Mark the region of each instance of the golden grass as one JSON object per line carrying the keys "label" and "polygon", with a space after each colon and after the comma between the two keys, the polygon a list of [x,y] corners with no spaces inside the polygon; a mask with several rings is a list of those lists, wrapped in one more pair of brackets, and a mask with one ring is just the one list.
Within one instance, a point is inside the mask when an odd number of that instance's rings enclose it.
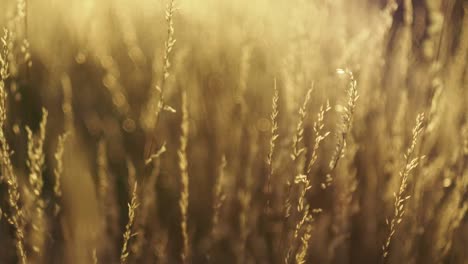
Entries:
{"label": "golden grass", "polygon": [[132,228],[135,220],[136,210],[139,205],[138,203],[137,190],[137,182],[135,182],[133,186],[133,190],[130,203],[128,205],[128,221],[125,227],[125,231],[123,234],[123,243],[121,251],[120,259],[120,263],[124,264],[128,262],[129,253],[128,250],[130,240],[133,235],[132,232]]}
{"label": "golden grass", "polygon": [[10,147],[6,138],[5,127],[7,119],[7,106],[6,102],[7,98],[7,93],[5,85],[5,81],[9,76],[9,68],[8,59],[10,51],[8,45],[11,35],[8,30],[5,29],[1,39],[2,43],[2,52],[0,58],[0,139],[0,151],[2,167],[2,180],[7,183],[8,203],[11,211],[7,221],[14,227],[15,233],[15,245],[17,254],[20,261],[23,264],[27,264],[27,259],[25,247],[25,222],[23,209],[20,204],[21,198],[17,176],[15,173],[11,160],[11,152]]}
{"label": "golden grass", "polygon": [[189,176],[188,171],[187,148],[188,141],[189,125],[187,99],[187,95],[185,91],[182,94],[182,115],[181,128],[180,145],[177,153],[179,160],[179,165],[181,180],[181,188],[179,202],[180,211],[181,219],[181,230],[183,245],[181,254],[182,262],[186,263],[190,262],[189,257],[189,248],[188,221],[189,192]]}
{"label": "golden grass", "polygon": [[42,118],[40,123],[38,135],[34,135],[30,128],[26,127],[28,142],[28,146],[27,151],[28,155],[28,159],[26,163],[29,170],[29,175],[28,179],[31,187],[34,198],[33,205],[35,209],[33,217],[31,237],[29,239],[34,252],[40,255],[43,254],[45,242],[45,237],[44,233],[46,233],[48,229],[47,222],[44,213],[45,203],[42,192],[44,183],[43,178],[43,169],[45,160],[44,145],[46,134],[46,129],[48,114],[47,110],[42,109]]}
{"label": "golden grass", "polygon": [[402,222],[405,211],[405,205],[407,201],[411,196],[409,195],[405,196],[407,189],[409,178],[411,176],[411,172],[417,167],[422,157],[416,156],[415,158],[415,149],[419,138],[423,132],[424,124],[424,114],[419,114],[416,119],[416,124],[412,131],[412,136],[411,143],[407,150],[405,154],[405,159],[404,166],[401,170],[399,174],[401,180],[400,184],[399,191],[394,193],[395,202],[394,205],[394,213],[390,221],[387,220],[387,224],[389,227],[389,231],[387,239],[382,248],[383,250],[383,258],[386,259],[390,251],[390,247],[392,239],[395,234],[397,225]]}
{"label": "golden grass", "polygon": [[[67,138],[69,134],[65,133],[58,137],[57,147],[54,156],[56,162],[56,166],[54,170],[54,183],[53,187],[55,198],[58,200],[61,198],[62,194],[61,182],[61,178],[62,176],[64,167],[63,162],[63,156],[65,148],[65,143]],[[56,216],[58,214],[60,210],[60,206],[59,202],[60,201],[56,201],[55,208],[55,212]]]}
{"label": "golden grass", "polygon": [[468,28],[468,4],[461,0],[317,1],[217,1],[117,1],[0,0],[0,27],[4,27],[0,52],[0,263],[195,263],[454,263],[466,263],[468,151]]}
{"label": "golden grass", "polygon": [[224,188],[225,188],[226,180],[225,170],[227,163],[226,158],[223,154],[221,161],[221,164],[219,165],[218,174],[214,190],[213,207],[213,214],[211,223],[212,225],[212,232],[215,237],[218,231],[219,233],[219,225],[220,219],[221,209],[226,198]]}
{"label": "golden grass", "polygon": [[271,189],[271,179],[274,173],[273,164],[273,157],[275,149],[276,142],[279,136],[278,131],[278,122],[277,120],[279,112],[278,108],[279,94],[276,78],[274,81],[274,95],[272,99],[272,111],[270,117],[271,127],[271,131],[270,146],[268,155],[267,159],[268,169],[268,173],[266,187],[266,192],[268,196],[267,201],[267,209],[270,209],[270,198],[272,190]]}

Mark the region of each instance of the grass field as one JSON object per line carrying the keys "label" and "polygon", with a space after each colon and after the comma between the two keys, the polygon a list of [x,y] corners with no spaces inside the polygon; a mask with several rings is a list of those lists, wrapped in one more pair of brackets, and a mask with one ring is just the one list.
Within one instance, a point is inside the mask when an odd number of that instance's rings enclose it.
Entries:
{"label": "grass field", "polygon": [[461,0],[315,0],[237,0],[140,0],[68,0],[0,0],[0,263],[240,263],[428,263],[467,264],[468,226],[468,2]]}

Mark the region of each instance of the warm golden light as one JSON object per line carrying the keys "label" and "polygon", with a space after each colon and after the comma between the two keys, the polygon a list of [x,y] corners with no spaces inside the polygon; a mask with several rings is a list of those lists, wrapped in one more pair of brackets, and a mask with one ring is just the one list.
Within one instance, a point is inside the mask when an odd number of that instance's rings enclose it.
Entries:
{"label": "warm golden light", "polygon": [[0,0],[0,263],[42,264],[49,263],[337,263],[466,263],[468,190],[468,2],[461,0],[312,0],[196,0]]}

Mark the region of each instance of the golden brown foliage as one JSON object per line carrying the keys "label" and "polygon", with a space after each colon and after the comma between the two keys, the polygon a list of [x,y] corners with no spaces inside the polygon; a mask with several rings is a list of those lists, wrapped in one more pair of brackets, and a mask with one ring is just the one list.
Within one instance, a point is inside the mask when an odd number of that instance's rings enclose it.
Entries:
{"label": "golden brown foliage", "polygon": [[464,0],[313,1],[297,0],[221,1],[217,0],[141,1],[46,0],[40,1],[0,0],[0,25],[3,29],[0,46],[0,263],[288,263],[465,263],[467,258],[468,101],[468,4]]}

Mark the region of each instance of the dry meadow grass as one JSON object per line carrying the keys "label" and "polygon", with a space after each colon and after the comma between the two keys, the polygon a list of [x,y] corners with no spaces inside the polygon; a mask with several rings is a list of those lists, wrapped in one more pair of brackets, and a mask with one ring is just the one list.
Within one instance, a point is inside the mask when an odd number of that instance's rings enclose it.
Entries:
{"label": "dry meadow grass", "polygon": [[0,0],[0,263],[286,263],[467,263],[468,231],[468,2],[461,0],[315,0],[237,0],[143,0],[139,1],[109,0]]}

